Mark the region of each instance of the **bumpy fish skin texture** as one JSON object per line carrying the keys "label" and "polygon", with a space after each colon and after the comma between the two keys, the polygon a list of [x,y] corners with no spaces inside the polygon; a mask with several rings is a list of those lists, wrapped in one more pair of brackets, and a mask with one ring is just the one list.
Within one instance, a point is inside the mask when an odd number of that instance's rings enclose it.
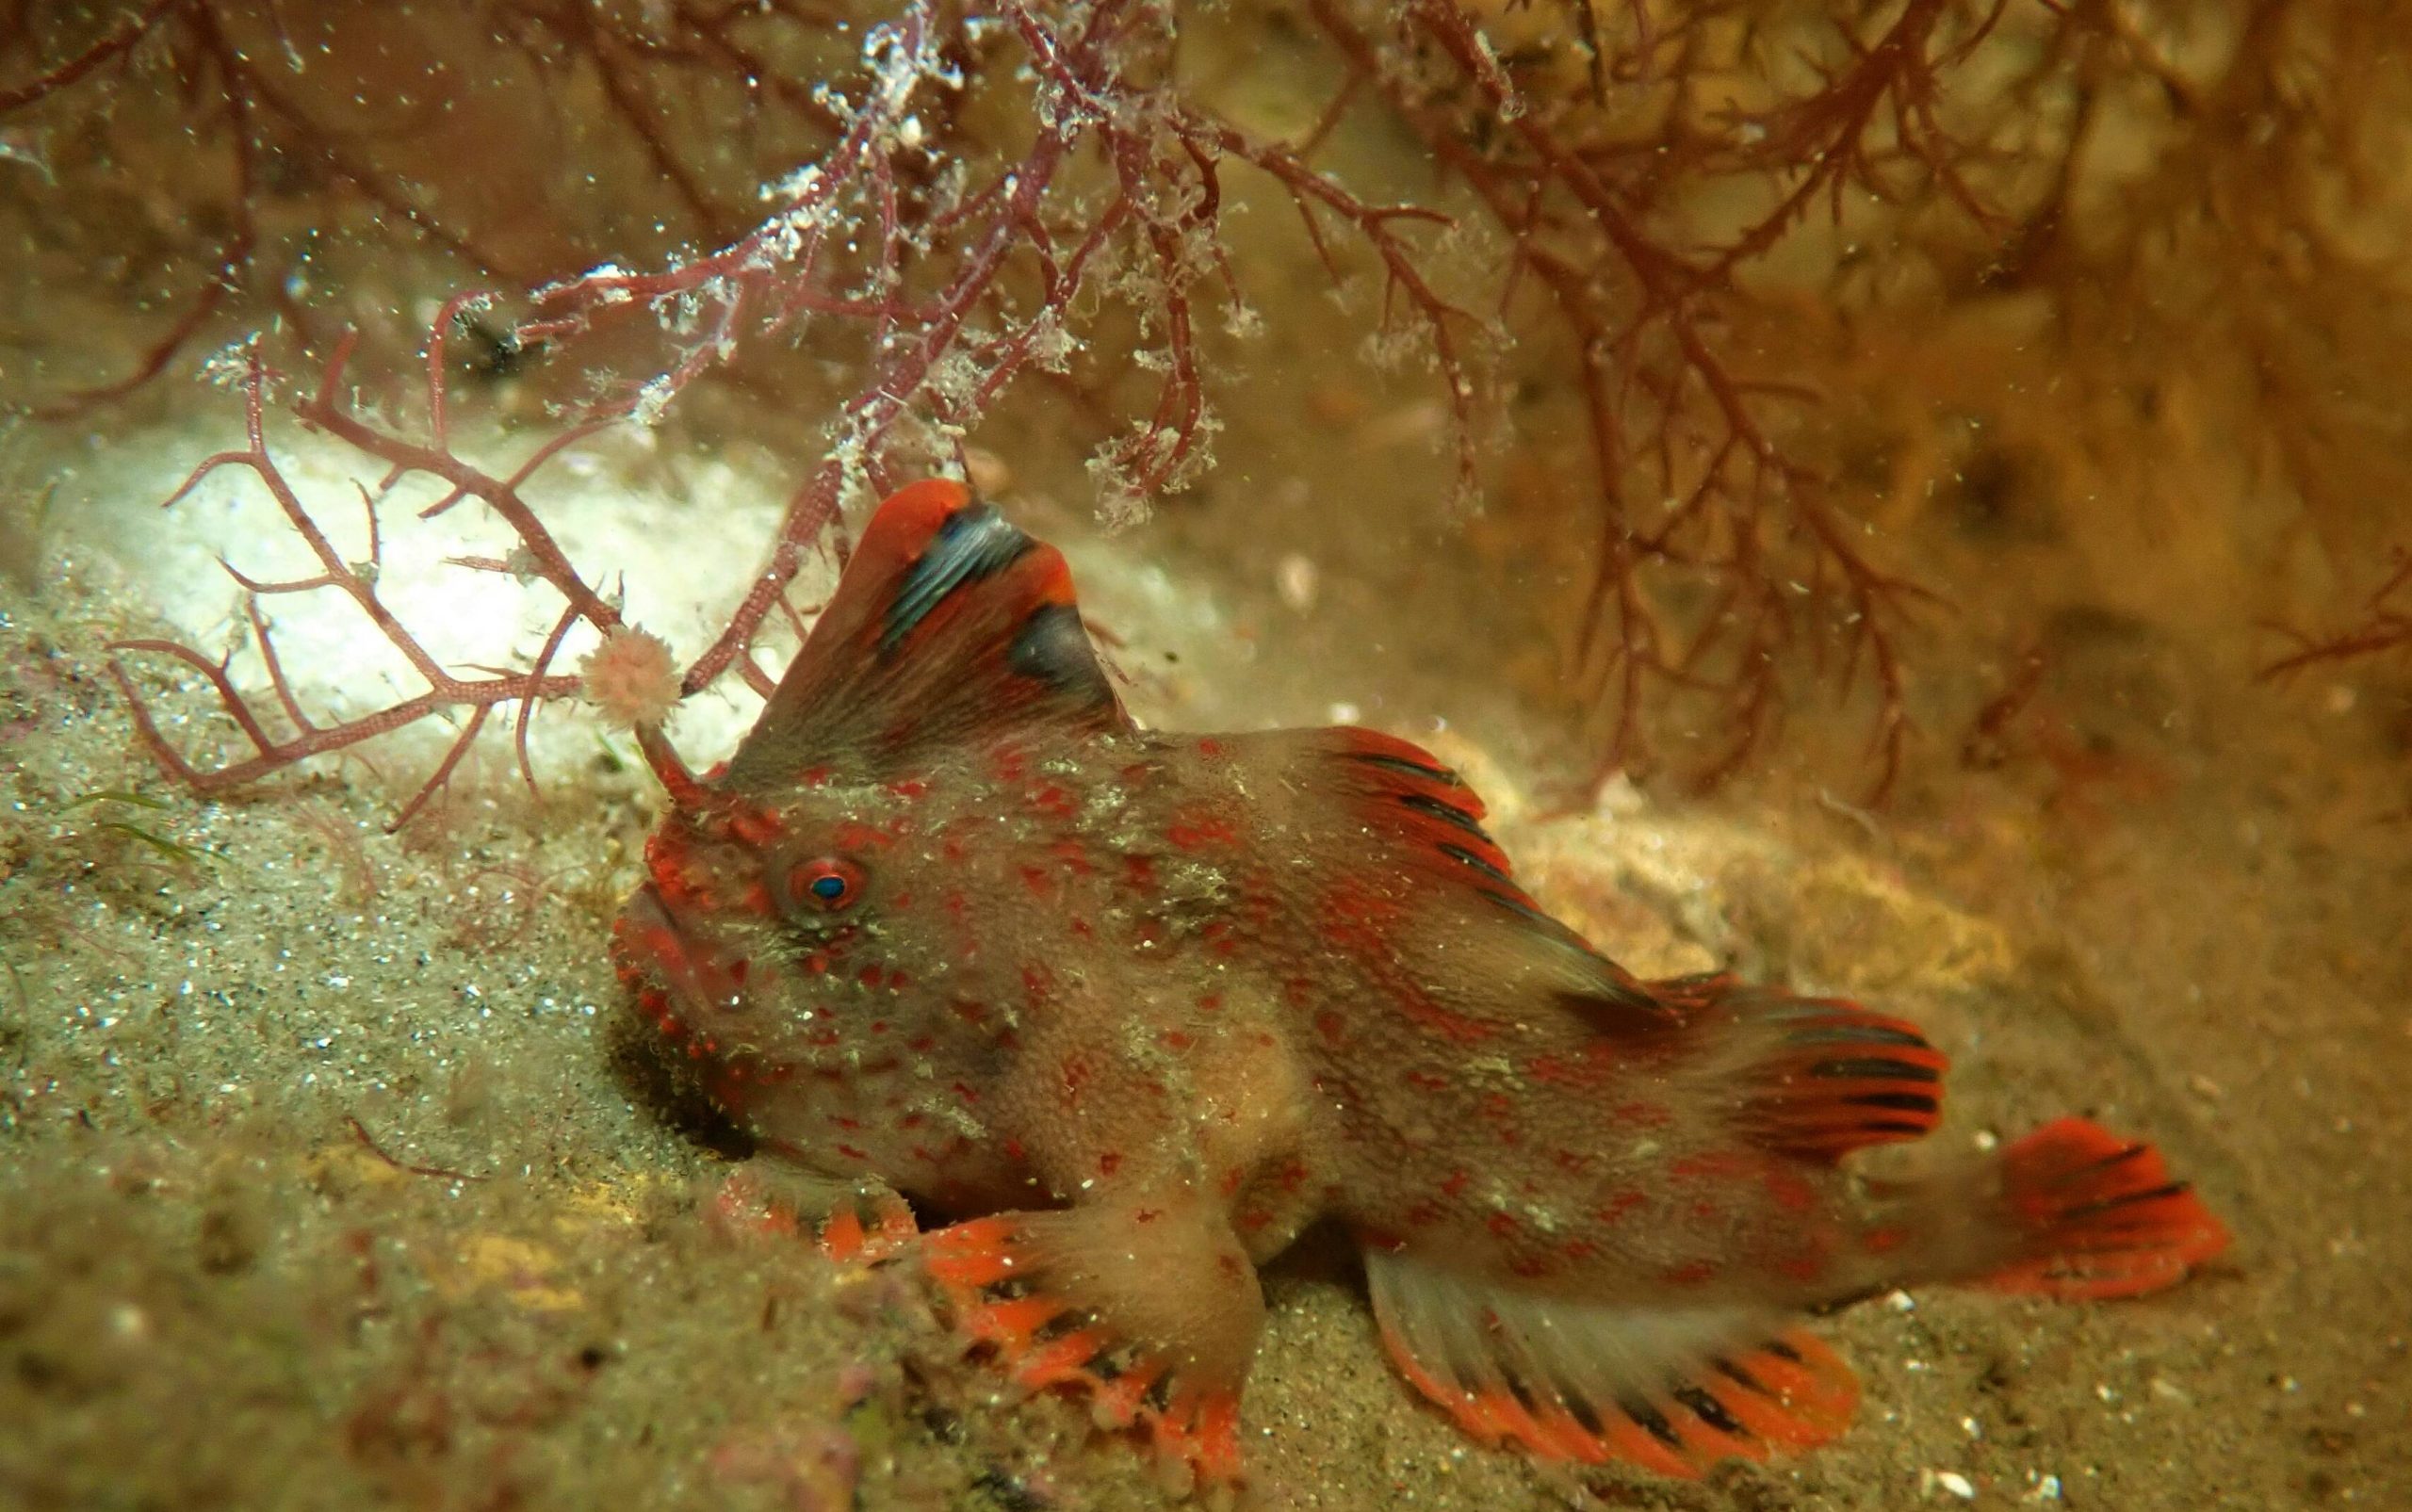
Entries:
{"label": "bumpy fish skin texture", "polygon": [[1386,1344],[1406,1375],[1473,1434],[1551,1458],[1695,1474],[1719,1458],[1805,1446],[1841,1431],[1857,1395],[1849,1369],[1793,1323],[1802,1313],[1900,1284],[1960,1279],[2072,1297],[2127,1294],[2171,1284],[2226,1243],[2220,1226],[2149,1149],[2063,1119],[1984,1162],[1876,1189],[1852,1180],[1842,1161],[1861,1146],[1920,1136],[1936,1122],[1945,1060],[1911,1025],[1858,1007],[1709,977],[1641,983],[1548,916],[1519,886],[1463,783],[1412,743],[1357,728],[1198,736],[1139,730],[1123,712],[1082,627],[1063,559],[953,484],[929,482],[886,502],[759,723],[725,771],[677,795],[614,939],[638,1007],[702,1065],[713,1097],[773,1153],[833,1181],[892,1187],[959,1221],[924,1238],[922,1260],[967,1329],[1027,1384],[1086,1390],[1101,1421],[1146,1431],[1177,1480],[1223,1495],[1242,1485],[1236,1408],[1264,1315],[1254,1269],[1323,1218],[1357,1236]]}

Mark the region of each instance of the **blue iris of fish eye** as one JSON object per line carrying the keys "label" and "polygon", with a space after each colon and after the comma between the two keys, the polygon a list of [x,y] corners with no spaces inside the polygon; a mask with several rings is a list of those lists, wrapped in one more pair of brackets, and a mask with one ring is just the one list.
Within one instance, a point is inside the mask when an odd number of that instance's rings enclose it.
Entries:
{"label": "blue iris of fish eye", "polygon": [[815,878],[810,884],[810,890],[818,897],[826,901],[835,901],[847,891],[847,883],[843,877],[831,874]]}

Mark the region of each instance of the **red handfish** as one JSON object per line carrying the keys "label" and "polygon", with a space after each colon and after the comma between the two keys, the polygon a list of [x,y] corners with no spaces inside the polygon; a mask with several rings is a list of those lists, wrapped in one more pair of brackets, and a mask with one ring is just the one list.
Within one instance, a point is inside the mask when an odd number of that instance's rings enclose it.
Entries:
{"label": "red handfish", "polygon": [[953,483],[921,482],[886,501],[758,723],[723,772],[679,782],[614,945],[643,1012],[702,1063],[714,1097],[770,1150],[838,1183],[900,1191],[959,1220],[919,1242],[961,1324],[1026,1383],[1085,1389],[1102,1421],[1145,1429],[1180,1478],[1226,1495],[1242,1484],[1237,1406],[1265,1316],[1255,1270],[1320,1219],[1356,1236],[1386,1348],[1410,1382],[1476,1437],[1565,1462],[1622,1461],[1671,1475],[1820,1442],[1845,1427],[1858,1392],[1849,1368],[1797,1323],[1802,1314],[1895,1287],[1956,1280],[2066,1297],[2125,1296],[2173,1284],[2227,1243],[2223,1227],[2152,1150],[2071,1118],[1941,1176],[1878,1184],[1850,1176],[1851,1151],[1924,1135],[1936,1124],[1946,1059],[1910,1024],[1857,1006],[1712,976],[1638,981],[1535,903],[1482,825],[1483,805],[1451,771],[1408,741],[1354,727],[1202,736],[1141,730],[1125,715],[1082,626],[1065,561]]}

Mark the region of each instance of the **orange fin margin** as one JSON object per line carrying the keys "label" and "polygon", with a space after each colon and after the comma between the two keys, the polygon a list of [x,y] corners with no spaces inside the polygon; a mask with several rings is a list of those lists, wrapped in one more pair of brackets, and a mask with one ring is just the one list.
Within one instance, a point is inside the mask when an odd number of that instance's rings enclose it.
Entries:
{"label": "orange fin margin", "polygon": [[2186,1183],[2173,1179],[2160,1154],[2151,1146],[2127,1141],[2089,1120],[2070,1116],[2047,1125],[2009,1146],[2001,1157],[2004,1201],[2023,1238],[2024,1260],[1985,1278],[1996,1289],[2071,1300],[2138,1295],[2169,1287],[2228,1247],[2230,1234]]}

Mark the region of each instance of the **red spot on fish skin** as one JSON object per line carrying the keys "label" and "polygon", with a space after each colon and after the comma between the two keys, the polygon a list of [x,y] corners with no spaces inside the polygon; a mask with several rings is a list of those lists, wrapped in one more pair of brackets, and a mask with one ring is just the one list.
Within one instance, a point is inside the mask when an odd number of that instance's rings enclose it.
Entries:
{"label": "red spot on fish skin", "polygon": [[865,1151],[853,1146],[841,1143],[835,1146],[836,1152],[847,1159],[856,1161],[866,1161],[868,1157]]}
{"label": "red spot on fish skin", "polygon": [[1335,1010],[1327,1010],[1316,1016],[1314,1022],[1317,1032],[1327,1044],[1335,1047],[1340,1046],[1345,1036],[1347,1026],[1345,1016]]}
{"label": "red spot on fish skin", "polygon": [[1518,1230],[1519,1225],[1513,1215],[1503,1211],[1497,1211],[1490,1215],[1486,1222],[1486,1227],[1494,1237],[1505,1239],[1512,1237]]}
{"label": "red spot on fish skin", "polygon": [[1054,982],[1052,974],[1043,966],[1034,963],[1022,966],[1021,974],[1027,1004],[1034,1009],[1045,1006],[1052,1000],[1054,996]]}
{"label": "red spot on fish skin", "polygon": [[1410,1227],[1429,1227],[1440,1221],[1442,1211],[1439,1204],[1427,1200],[1419,1203],[1408,1211],[1405,1216]]}
{"label": "red spot on fish skin", "polygon": [[913,901],[913,894],[908,890],[900,890],[888,902],[888,907],[900,911],[910,908]]}
{"label": "red spot on fish skin", "polygon": [[1421,1071],[1410,1071],[1403,1078],[1409,1085],[1422,1091],[1436,1093],[1447,1090],[1453,1083],[1449,1078],[1436,1073]]}
{"label": "red spot on fish skin", "polygon": [[1771,1199],[1787,1211],[1803,1212],[1811,1210],[1817,1203],[1817,1190],[1807,1181],[1793,1172],[1776,1168],[1768,1171],[1764,1179],[1765,1188]]}
{"label": "red spot on fish skin", "polygon": [[1223,1005],[1223,994],[1217,991],[1210,991],[1200,995],[1197,1000],[1197,1007],[1202,1013],[1211,1015],[1219,1013]]}
{"label": "red spot on fish skin", "polygon": [[1706,1260],[1695,1260],[1666,1270],[1662,1276],[1668,1284],[1678,1286],[1695,1286],[1705,1282],[1717,1276],[1717,1266]]}
{"label": "red spot on fish skin", "polygon": [[886,850],[893,847],[898,841],[900,827],[879,826],[858,821],[849,821],[836,826],[830,835],[833,848],[842,853],[856,853]]}
{"label": "red spot on fish skin", "polygon": [[832,770],[827,764],[819,764],[806,769],[797,774],[796,780],[799,785],[808,788],[817,788],[828,785],[834,774]]}
{"label": "red spot on fish skin", "polygon": [[828,952],[817,950],[807,953],[803,964],[808,972],[817,975],[825,974],[831,969],[831,958]]}
{"label": "red spot on fish skin", "polygon": [[1709,1151],[1681,1158],[1669,1164],[1670,1175],[1679,1181],[1721,1183],[1738,1180],[1751,1174],[1756,1163],[1747,1157],[1732,1151]]}
{"label": "red spot on fish skin", "polygon": [[1117,1151],[1107,1151],[1100,1155],[1099,1162],[1100,1176],[1104,1179],[1111,1179],[1122,1165],[1123,1156]]}
{"label": "red spot on fish skin", "polygon": [[745,844],[759,848],[767,848],[783,837],[786,831],[776,816],[766,811],[739,809],[729,814],[726,821],[727,831],[731,837]]}
{"label": "red spot on fish skin", "polygon": [[1026,1148],[1019,1139],[1009,1136],[1002,1143],[1002,1147],[1008,1158],[1018,1162],[1026,1159]]}
{"label": "red spot on fish skin", "polygon": [[1241,1212],[1235,1220],[1238,1227],[1249,1232],[1260,1231],[1273,1221],[1273,1214],[1263,1210],[1251,1208]]}
{"label": "red spot on fish skin", "polygon": [[977,1106],[981,1099],[979,1091],[966,1081],[959,1080],[953,1083],[951,1089],[968,1105]]}
{"label": "red spot on fish skin", "polygon": [[1898,1249],[1908,1240],[1906,1231],[1892,1227],[1870,1228],[1862,1238],[1862,1244],[1871,1255],[1886,1255]]}
{"label": "red spot on fish skin", "polygon": [[1534,1056],[1525,1064],[1526,1074],[1534,1081],[1580,1091],[1593,1090],[1604,1085],[1622,1068],[1612,1047],[1602,1041],[1589,1046],[1574,1061],[1547,1051]]}
{"label": "red spot on fish skin", "polygon": [[1644,1101],[1636,1100],[1621,1103],[1611,1110],[1611,1117],[1619,1122],[1632,1125],[1641,1130],[1662,1130],[1671,1125],[1674,1120],[1671,1111],[1663,1106]]}
{"label": "red spot on fish skin", "polygon": [[1404,985],[1393,998],[1411,1022],[1460,1047],[1479,1044],[1492,1037],[1494,1032],[1491,1027],[1445,1009],[1417,986]]}
{"label": "red spot on fish skin", "polygon": [[1095,1072],[1084,1056],[1074,1055],[1066,1059],[1061,1069],[1063,1098],[1067,1108],[1077,1108],[1084,1090],[1092,1079]]}
{"label": "red spot on fish skin", "polygon": [[1000,783],[1019,786],[1027,775],[1028,762],[1027,753],[1016,747],[999,747],[989,753],[990,773]]}
{"label": "red spot on fish skin", "polygon": [[859,1120],[851,1116],[832,1114],[827,1120],[836,1128],[850,1132],[857,1130],[862,1127]]}
{"label": "red spot on fish skin", "polygon": [[1209,757],[1221,757],[1227,754],[1228,748],[1226,742],[1219,739],[1212,737],[1198,739],[1195,743],[1194,748],[1198,755]]}
{"label": "red spot on fish skin", "polygon": [[1216,813],[1203,808],[1192,808],[1182,812],[1171,821],[1165,831],[1165,839],[1177,849],[1193,854],[1211,849],[1226,849],[1238,845],[1239,836],[1235,826]]}
{"label": "red spot on fish skin", "polygon": [[1273,1176],[1272,1179],[1279,1189],[1285,1194],[1294,1195],[1302,1189],[1308,1180],[1309,1173],[1303,1162],[1294,1159],[1284,1162]]}
{"label": "red spot on fish skin", "polygon": [[1643,1205],[1648,1200],[1644,1193],[1628,1188],[1613,1192],[1594,1211],[1595,1218],[1603,1224],[1615,1224],[1635,1209]]}
{"label": "red spot on fish skin", "polygon": [[1043,816],[1058,819],[1071,819],[1078,811],[1078,803],[1070,792],[1058,784],[1048,783],[1028,793],[1028,801],[1031,807]]}
{"label": "red spot on fish skin", "polygon": [[1776,1268],[1787,1277],[1802,1283],[1813,1283],[1823,1277],[1826,1268],[1823,1259],[1815,1255],[1801,1255],[1776,1261]]}
{"label": "red spot on fish skin", "polygon": [[1591,1163],[1589,1156],[1576,1150],[1561,1147],[1551,1152],[1554,1162],[1562,1169],[1572,1174],[1582,1174]]}
{"label": "red spot on fish skin", "polygon": [[1159,885],[1154,860],[1149,856],[1139,854],[1126,854],[1123,858],[1124,882],[1128,886],[1145,896],[1152,896],[1157,892]]}
{"label": "red spot on fish skin", "polygon": [[1218,1179],[1217,1185],[1221,1195],[1227,1199],[1236,1195],[1245,1180],[1245,1173],[1240,1167],[1233,1166],[1226,1169]]}
{"label": "red spot on fish skin", "polygon": [[1524,1279],[1537,1279],[1552,1274],[1556,1268],[1553,1262],[1542,1256],[1525,1254],[1511,1258],[1508,1266],[1510,1273]]}
{"label": "red spot on fish skin", "polygon": [[1070,873],[1077,876],[1092,875],[1097,870],[1088,857],[1084,844],[1076,838],[1066,838],[1053,842],[1049,848],[1050,854]]}
{"label": "red spot on fish skin", "polygon": [[1192,1048],[1195,1043],[1194,1037],[1185,1032],[1175,1029],[1168,1029],[1162,1032],[1159,1036],[1160,1042],[1167,1048],[1177,1051],[1185,1051]]}
{"label": "red spot on fish skin", "polygon": [[1054,877],[1043,868],[1024,864],[1018,870],[1025,887],[1033,896],[1043,901],[1051,899],[1055,895],[1058,886]]}
{"label": "red spot on fish skin", "polygon": [[1441,1183],[1440,1190],[1445,1195],[1453,1198],[1461,1195],[1470,1183],[1470,1175],[1462,1168],[1458,1168]]}
{"label": "red spot on fish skin", "polygon": [[1599,1252],[1598,1246],[1589,1240],[1574,1238],[1563,1242],[1559,1247],[1559,1253],[1569,1263],[1579,1264],[1595,1257]]}

